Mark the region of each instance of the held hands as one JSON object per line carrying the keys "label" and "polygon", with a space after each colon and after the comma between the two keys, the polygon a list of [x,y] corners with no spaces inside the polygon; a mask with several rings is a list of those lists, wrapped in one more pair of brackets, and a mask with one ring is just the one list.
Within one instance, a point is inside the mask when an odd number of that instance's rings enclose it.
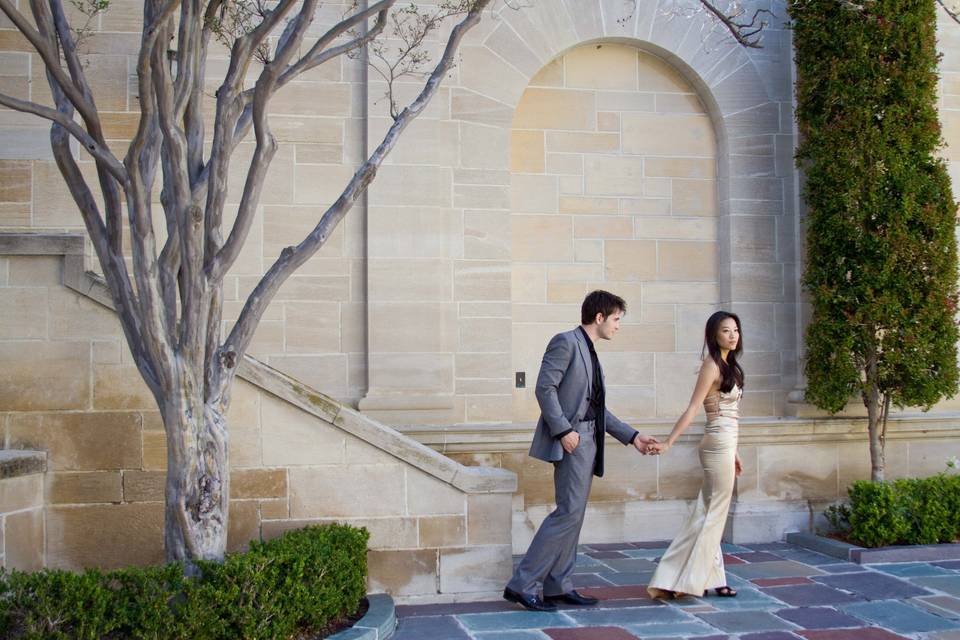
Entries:
{"label": "held hands", "polygon": [[657,442],[656,444],[652,445],[649,452],[654,455],[659,455],[665,452],[669,449],[671,445],[665,442],[661,443]]}
{"label": "held hands", "polygon": [[580,438],[579,433],[575,431],[571,431],[565,435],[560,439],[561,444],[564,450],[568,454],[572,454],[579,445]]}
{"label": "held hands", "polygon": [[655,447],[660,446],[655,437],[638,434],[632,443],[641,454],[646,455],[656,453]]}

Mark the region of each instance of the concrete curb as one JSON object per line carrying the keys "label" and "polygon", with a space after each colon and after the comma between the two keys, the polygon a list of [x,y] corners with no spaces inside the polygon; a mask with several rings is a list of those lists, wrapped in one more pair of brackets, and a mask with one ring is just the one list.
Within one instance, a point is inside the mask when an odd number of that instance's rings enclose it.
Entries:
{"label": "concrete curb", "polygon": [[369,594],[367,598],[369,605],[367,613],[350,628],[329,636],[327,640],[386,640],[392,636],[397,626],[394,601],[388,594]]}
{"label": "concrete curb", "polygon": [[908,545],[883,547],[872,549],[865,548],[809,533],[787,533],[786,542],[857,564],[870,564],[904,562],[933,562],[960,559],[960,544]]}

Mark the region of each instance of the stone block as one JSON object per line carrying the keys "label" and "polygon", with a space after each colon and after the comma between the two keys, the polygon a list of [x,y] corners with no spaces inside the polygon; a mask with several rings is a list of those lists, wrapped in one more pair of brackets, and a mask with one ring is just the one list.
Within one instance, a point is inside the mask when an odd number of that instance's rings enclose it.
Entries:
{"label": "stone block", "polygon": [[89,299],[64,288],[49,290],[50,330],[50,337],[56,339],[71,338],[80,339],[96,337],[113,338],[120,334],[120,329],[114,312]]}
{"label": "stone block", "polygon": [[339,397],[346,393],[347,385],[347,369],[348,359],[346,354],[329,354],[325,355],[303,355],[273,356],[269,358],[270,365],[280,370],[311,388],[319,390],[328,395],[335,397]]}
{"label": "stone block", "polygon": [[68,472],[47,474],[46,487],[47,503],[52,504],[67,504],[120,502],[123,498],[123,485],[121,472],[117,471],[109,472]]}
{"label": "stone block", "polygon": [[0,201],[5,203],[14,202],[28,203],[32,200],[31,179],[32,175],[30,162],[8,160],[1,160],[0,166]]}
{"label": "stone block", "polygon": [[545,169],[544,135],[543,131],[514,130],[512,134],[511,143],[511,170],[520,173],[543,173]]}
{"label": "stone block", "polygon": [[[383,165],[378,173],[377,180],[370,187],[371,205],[412,205],[445,207],[450,205],[450,199],[452,176],[449,168],[418,166],[397,166]],[[352,175],[352,168],[347,168]]]}
{"label": "stone block", "polygon": [[512,220],[513,239],[512,244],[512,254],[514,262],[567,262],[573,259],[573,240],[572,219],[564,216],[513,215]]}
{"label": "stone block", "polygon": [[655,282],[643,284],[642,300],[644,305],[651,304],[700,303],[706,304],[719,302],[719,289],[717,283],[686,283],[682,282],[672,283],[664,283]]}
{"label": "stone block", "polygon": [[90,395],[90,343],[78,342],[0,342],[0,362],[5,363],[0,372],[0,406],[9,411],[30,411],[84,409],[88,408]]}
{"label": "stone block", "polygon": [[371,331],[370,338],[370,352],[451,352],[456,350],[456,342],[458,333],[456,304],[436,303],[391,302],[389,303],[370,303],[369,314]]}
{"label": "stone block", "polygon": [[609,238],[620,239],[629,239],[633,237],[633,222],[630,218],[622,216],[576,216],[574,220],[574,238],[596,238],[605,239]]}
{"label": "stone block", "polygon": [[0,539],[4,544],[4,552],[3,565],[8,570],[37,571],[45,567],[44,556],[44,514],[42,509],[34,509],[6,515],[2,520],[4,530]]}
{"label": "stone block", "polygon": [[454,187],[453,206],[466,209],[510,209],[510,189],[504,186],[472,185],[455,184]]}
{"label": "stone block", "polygon": [[262,469],[239,469],[231,472],[231,497],[237,499],[266,498],[287,498],[287,470],[282,468],[264,468]]}
{"label": "stone block", "polygon": [[509,259],[511,247],[510,213],[501,213],[489,211],[465,211],[463,218],[463,229],[464,257],[468,259]]}
{"label": "stone block", "polygon": [[565,214],[585,215],[586,214],[615,214],[619,213],[619,199],[610,197],[580,196],[562,196],[559,202],[559,212]]}
{"label": "stone block", "polygon": [[[19,340],[42,339],[47,338],[47,288],[0,288],[0,339],[7,340]],[[13,285],[12,278],[9,284]]]}
{"label": "stone block", "polygon": [[[482,169],[503,169],[510,160],[511,146],[511,132],[508,128],[461,122],[459,127],[460,135],[459,145],[455,148],[451,146],[450,157],[456,157],[460,149],[469,150],[460,154],[459,165],[465,168]],[[456,163],[451,161],[448,166]]]}
{"label": "stone block", "polygon": [[144,429],[142,433],[141,440],[143,454],[142,461],[142,468],[148,470],[165,470],[167,465],[166,442],[166,435],[164,431],[160,430],[152,430]]}
{"label": "stone block", "polygon": [[[525,264],[514,262],[512,267],[511,278],[511,300],[529,302],[545,302],[547,290],[546,265]],[[528,256],[536,256],[534,252],[528,252]]]}
{"label": "stone block", "polygon": [[467,517],[467,541],[470,546],[492,544],[510,544],[511,540],[512,504],[512,494],[475,494],[468,496]]}
{"label": "stone block", "polygon": [[394,596],[414,596],[435,595],[437,591],[437,580],[439,565],[439,557],[437,549],[422,549],[418,550],[372,550],[368,552],[368,592],[387,592]]}
{"label": "stone block", "polygon": [[837,447],[835,443],[810,443],[805,444],[806,454],[798,457],[793,446],[778,446],[774,445],[758,446],[760,489],[763,494],[769,497],[783,500],[800,499],[834,499],[838,497]]}
{"label": "stone block", "polygon": [[712,180],[674,179],[670,181],[672,186],[672,210],[674,214],[685,216],[716,216],[718,211],[717,183]]}
{"label": "stone block", "polygon": [[289,502],[286,497],[281,499],[277,499],[259,500],[261,520],[272,520],[287,519],[289,516]]}
{"label": "stone block", "polygon": [[712,158],[662,158],[653,157],[644,159],[644,175],[650,177],[688,178],[701,179],[715,179],[717,170],[716,160]]}
{"label": "stone block", "polygon": [[157,409],[156,400],[143,380],[139,371],[134,364],[94,364],[93,369],[94,382],[93,397],[93,408],[99,410],[133,410],[140,409],[153,410]]}
{"label": "stone block", "polygon": [[605,244],[606,261],[604,267],[605,279],[609,281],[632,281],[652,279],[656,277],[657,271],[657,250],[655,241],[645,240],[608,240]]}
{"label": "stone block", "polygon": [[555,213],[558,209],[558,193],[557,180],[554,176],[530,174],[513,174],[511,178],[511,208],[513,212],[530,213]]}
{"label": "stone block", "polygon": [[262,408],[263,464],[270,466],[305,465],[316,464],[335,464],[343,461],[345,444],[344,435],[341,431],[302,411],[288,404],[273,398],[265,398]]}
{"label": "stone block", "polygon": [[231,500],[230,505],[227,540],[227,552],[241,552],[247,550],[250,541],[261,539],[259,506],[257,501],[241,500],[237,501]]}
{"label": "stone block", "polygon": [[451,300],[453,288],[450,261],[446,259],[432,258],[417,259],[403,258],[371,258],[368,262],[368,288],[370,301],[420,301],[443,302]]}
{"label": "stone block", "polygon": [[441,549],[439,553],[439,581],[441,593],[463,593],[479,591],[499,591],[510,578],[512,571],[512,558],[510,544],[504,545],[487,545],[458,549]]}
{"label": "stone block", "polygon": [[8,445],[12,448],[47,450],[48,454],[48,470],[53,471],[88,471],[139,468],[141,463],[140,417],[137,413],[109,412],[105,413],[48,413],[12,415],[8,424]]}
{"label": "stone block", "polygon": [[506,352],[510,350],[510,332],[511,320],[499,318],[472,318],[470,319],[461,319],[459,323],[460,329],[459,350],[469,352]]}
{"label": "stone block", "polygon": [[492,354],[478,354],[458,353],[455,357],[455,366],[458,377],[469,378],[495,378],[510,374],[510,354],[506,353]]}
{"label": "stone block", "polygon": [[608,44],[598,47],[577,47],[564,56],[565,76],[566,87],[628,91],[636,91],[638,87],[637,65],[638,66],[637,50],[629,46]]}
{"label": "stone block", "polygon": [[715,157],[716,152],[716,140],[711,121],[708,117],[697,115],[655,114],[640,112],[624,112],[621,117],[622,139],[622,148],[625,153],[642,155]]}
{"label": "stone block", "polygon": [[[95,505],[60,507],[48,507],[46,523],[46,562],[48,567],[75,571],[93,567],[107,569],[158,564],[164,560],[163,539],[164,504],[159,502],[112,505]],[[105,554],[104,549],[109,549],[111,553]]]}
{"label": "stone block", "polygon": [[562,89],[528,87],[524,93],[514,115],[513,126],[517,129],[568,130],[577,131],[589,131],[594,129],[596,122],[596,102],[594,92]]}
{"label": "stone block", "polygon": [[512,396],[508,393],[497,395],[484,395],[470,396],[466,398],[466,421],[472,423],[481,423],[504,422],[509,421],[511,416]]}
{"label": "stone block", "polygon": [[661,241],[658,243],[659,257],[659,276],[664,279],[677,280],[706,281],[717,279],[718,266],[716,250],[716,243],[700,242],[683,242]]}
{"label": "stone block", "polygon": [[123,470],[123,494],[125,502],[151,502],[164,501],[165,495],[166,471],[153,471]]}
{"label": "stone block", "polygon": [[595,153],[614,152],[621,149],[621,137],[618,133],[561,132],[549,131],[546,135],[546,143],[545,148],[547,153],[555,152],[566,153]]}
{"label": "stone block", "polygon": [[290,513],[292,518],[327,517],[361,517],[399,515],[405,514],[406,508],[404,497],[404,468],[399,465],[333,465],[325,467],[291,468],[289,474]]}
{"label": "stone block", "polygon": [[452,92],[451,101],[451,112],[454,119],[505,127],[509,127],[513,118],[513,110],[504,104],[473,91],[455,87]]}
{"label": "stone block", "polygon": [[466,527],[463,516],[432,516],[418,518],[419,536],[419,547],[423,548],[440,547],[463,547],[466,543]]}
{"label": "stone block", "polygon": [[453,364],[451,353],[404,353],[400,354],[382,353],[370,354],[370,360],[377,388],[386,391],[448,391],[452,390]]}
{"label": "stone block", "polygon": [[638,71],[639,79],[639,90],[647,92],[653,91],[675,93],[691,93],[691,86],[670,63],[648,52],[640,51]]}
{"label": "stone block", "polygon": [[44,504],[43,495],[43,475],[38,473],[0,479],[0,513],[4,513],[40,507]]}
{"label": "stone block", "polygon": [[667,239],[715,242],[717,238],[717,222],[716,218],[698,217],[683,218],[675,217],[643,216],[634,219],[634,237],[642,239]]}
{"label": "stone block", "polygon": [[504,301],[510,299],[510,263],[505,261],[489,261],[466,260],[454,262],[454,299],[461,302],[471,300],[491,300]]}
{"label": "stone block", "polygon": [[643,196],[645,191],[645,183],[643,169],[644,160],[638,157],[628,156],[615,156],[591,155],[585,157],[585,188],[588,193],[599,195],[622,196]]}

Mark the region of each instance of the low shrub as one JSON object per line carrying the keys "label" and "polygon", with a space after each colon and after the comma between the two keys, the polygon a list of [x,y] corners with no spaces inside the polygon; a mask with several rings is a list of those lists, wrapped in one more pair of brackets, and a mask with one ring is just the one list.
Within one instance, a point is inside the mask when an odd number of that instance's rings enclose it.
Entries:
{"label": "low shrub", "polygon": [[356,611],[365,593],[367,568],[366,559],[368,531],[343,525],[327,525],[288,532],[276,540],[251,543],[248,552],[228,555],[223,563],[200,562],[198,577],[188,578],[181,563],[145,568],[130,568],[107,572],[91,570],[78,574],[60,570],[43,570],[32,573],[15,571],[0,574],[0,638],[32,640],[96,640],[107,639],[166,640],[285,640],[314,632]]}
{"label": "low shrub", "polygon": [[848,503],[828,507],[824,515],[838,534],[853,543],[866,547],[877,547],[895,544],[932,544],[956,541],[960,535],[960,476],[942,473],[930,477],[898,479],[892,482],[855,481],[848,489]]}

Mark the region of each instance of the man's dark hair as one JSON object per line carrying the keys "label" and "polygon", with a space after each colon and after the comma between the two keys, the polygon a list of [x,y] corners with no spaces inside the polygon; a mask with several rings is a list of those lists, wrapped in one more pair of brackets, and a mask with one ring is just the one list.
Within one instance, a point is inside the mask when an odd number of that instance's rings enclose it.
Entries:
{"label": "man's dark hair", "polygon": [[581,312],[582,325],[588,325],[593,323],[598,313],[602,314],[605,318],[619,311],[626,314],[626,303],[624,299],[612,293],[602,290],[595,290],[588,294],[582,303]]}

